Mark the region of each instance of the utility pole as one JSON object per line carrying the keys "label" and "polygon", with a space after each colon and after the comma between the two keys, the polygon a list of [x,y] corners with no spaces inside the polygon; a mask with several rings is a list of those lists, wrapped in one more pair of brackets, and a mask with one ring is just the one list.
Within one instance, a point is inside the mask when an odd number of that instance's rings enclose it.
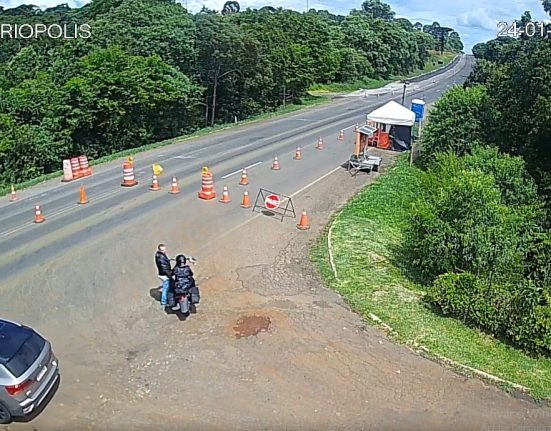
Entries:
{"label": "utility pole", "polygon": [[401,103],[404,107],[405,99],[406,91],[406,87],[409,83],[409,81],[405,81],[404,84],[402,97],[402,101]]}

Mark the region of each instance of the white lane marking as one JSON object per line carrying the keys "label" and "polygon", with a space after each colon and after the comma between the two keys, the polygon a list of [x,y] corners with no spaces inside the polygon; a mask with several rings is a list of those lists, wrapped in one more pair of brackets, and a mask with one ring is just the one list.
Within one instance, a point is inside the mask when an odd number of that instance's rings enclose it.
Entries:
{"label": "white lane marking", "polygon": [[[222,234],[217,237],[218,240],[224,238],[257,218],[263,216],[263,213],[259,213],[248,219],[231,229]],[[340,165],[334,169],[315,180],[305,186],[292,194],[288,197],[293,197],[319,182],[335,172],[340,169],[342,169]],[[207,243],[204,247],[200,248],[202,249],[210,245],[212,243]]]}
{"label": "white lane marking", "polygon": [[193,156],[179,155],[181,156],[176,156],[173,158],[178,159],[195,159],[197,158]]}
{"label": "white lane marking", "polygon": [[290,197],[293,197],[297,195],[325,178],[340,169],[343,169],[339,166],[325,174],[297,191],[290,195]]}
{"label": "white lane marking", "polygon": [[294,121],[303,121],[307,122],[312,120],[309,119],[299,118],[290,118],[287,120]]}
{"label": "white lane marking", "polygon": [[3,232],[5,233],[0,234],[0,238],[7,236],[25,228],[31,226],[36,223],[29,222],[29,223],[22,225],[16,228],[9,231]]}
{"label": "white lane marking", "polygon": [[[237,170],[220,178],[224,179],[228,178],[234,175],[242,172],[242,169]],[[251,165],[245,167],[244,169],[249,169],[263,163],[262,160]]]}
{"label": "white lane marking", "polygon": [[[43,213],[44,217],[49,219],[54,218],[78,207],[84,206],[76,203],[63,207],[56,211],[48,214]],[[94,203],[102,201],[121,192],[121,189],[117,189],[111,190],[105,193],[94,195]],[[19,226],[11,230],[0,233],[0,238],[3,238],[35,224],[34,222],[29,222]]]}

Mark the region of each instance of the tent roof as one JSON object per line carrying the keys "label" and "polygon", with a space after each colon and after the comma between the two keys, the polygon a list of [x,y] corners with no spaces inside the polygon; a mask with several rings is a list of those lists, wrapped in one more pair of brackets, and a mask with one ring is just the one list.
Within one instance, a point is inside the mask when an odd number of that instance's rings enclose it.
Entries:
{"label": "tent roof", "polygon": [[367,120],[386,124],[404,126],[413,126],[415,119],[415,113],[407,108],[394,101],[389,101],[388,103],[373,111],[367,115]]}

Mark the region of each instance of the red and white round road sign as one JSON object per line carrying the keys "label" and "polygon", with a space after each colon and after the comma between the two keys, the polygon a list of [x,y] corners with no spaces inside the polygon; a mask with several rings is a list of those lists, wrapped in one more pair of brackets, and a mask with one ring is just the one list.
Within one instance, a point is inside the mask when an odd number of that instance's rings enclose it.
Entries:
{"label": "red and white round road sign", "polygon": [[278,208],[278,207],[280,203],[280,197],[274,194],[269,194],[265,199],[265,207],[270,210]]}

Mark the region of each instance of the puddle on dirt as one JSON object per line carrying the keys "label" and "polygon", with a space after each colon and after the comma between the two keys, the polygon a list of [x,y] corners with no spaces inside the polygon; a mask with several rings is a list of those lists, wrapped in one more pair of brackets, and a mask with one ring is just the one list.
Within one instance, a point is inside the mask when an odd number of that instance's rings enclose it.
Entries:
{"label": "puddle on dirt", "polygon": [[236,338],[248,337],[251,336],[256,335],[261,332],[265,332],[269,327],[271,323],[270,318],[265,316],[246,316],[239,318],[236,324],[233,328]]}

